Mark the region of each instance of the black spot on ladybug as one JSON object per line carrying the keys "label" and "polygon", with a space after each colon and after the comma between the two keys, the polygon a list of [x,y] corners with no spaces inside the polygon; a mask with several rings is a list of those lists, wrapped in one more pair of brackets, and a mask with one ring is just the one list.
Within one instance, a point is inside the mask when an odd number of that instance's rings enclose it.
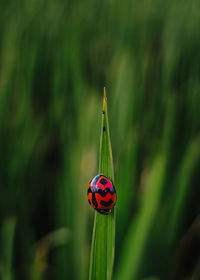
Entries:
{"label": "black spot on ladybug", "polygon": [[108,190],[110,191],[111,195],[112,194],[116,193],[115,189],[113,188]]}
{"label": "black spot on ladybug", "polygon": [[107,180],[105,179],[101,179],[100,182],[101,184],[106,185],[107,184]]}
{"label": "black spot on ladybug", "polygon": [[98,205],[95,195],[95,193],[92,193],[92,202],[95,207],[98,207]]}
{"label": "black spot on ladybug", "polygon": [[106,127],[104,125],[103,129],[104,133],[106,131]]}
{"label": "black spot on ladybug", "polygon": [[113,202],[113,200],[111,199],[107,202],[103,200],[101,200],[100,204],[103,206],[107,207],[111,205]]}
{"label": "black spot on ladybug", "polygon": [[91,203],[89,199],[88,200],[88,201],[91,206]]}
{"label": "black spot on ladybug", "polygon": [[110,189],[109,188],[105,188],[104,190],[99,189],[98,192],[102,197],[105,197],[106,196],[109,191],[110,193]]}
{"label": "black spot on ladybug", "polygon": [[92,193],[90,186],[88,189],[88,194],[91,193]]}

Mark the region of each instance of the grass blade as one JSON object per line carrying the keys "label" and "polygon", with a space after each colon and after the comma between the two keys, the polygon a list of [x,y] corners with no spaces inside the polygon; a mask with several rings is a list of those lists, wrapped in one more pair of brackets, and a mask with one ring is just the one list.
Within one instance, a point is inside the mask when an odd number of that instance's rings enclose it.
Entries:
{"label": "grass blade", "polygon": [[[89,278],[90,280],[107,279],[111,279],[112,275],[113,266],[114,260],[115,236],[115,220],[114,209],[109,215],[103,215],[95,212],[93,232],[90,265],[90,273]],[[110,140],[108,120],[107,107],[107,101],[105,89],[104,90],[103,106],[102,115],[102,125],[101,129],[100,150],[99,173],[105,175],[114,182],[112,153]]]}
{"label": "grass blade", "polygon": [[190,181],[194,172],[195,168],[197,168],[197,164],[199,160],[200,156],[200,137],[198,136],[197,138],[192,141],[191,142],[188,146],[185,152],[185,155],[183,155],[183,159],[178,172],[177,173],[177,177],[175,181],[174,188],[173,202],[171,207],[172,215],[171,213],[170,221],[168,225],[168,236],[167,234],[169,245],[173,242],[180,231],[180,227],[181,225],[180,221],[184,219],[183,214],[184,216],[184,211],[185,205],[186,205],[190,190]]}
{"label": "grass blade", "polygon": [[2,275],[2,280],[10,280],[14,279],[12,272],[12,267],[13,249],[14,237],[16,226],[16,218],[14,217],[9,217],[5,219],[5,220],[2,227],[2,238],[1,242],[2,248],[1,246],[2,262],[3,266]]}
{"label": "grass blade", "polygon": [[146,182],[143,188],[144,188],[143,198],[141,204],[140,212],[135,219],[134,217],[130,225],[128,233],[125,240],[120,258],[119,264],[117,270],[115,279],[118,280],[124,279],[129,280],[135,280],[139,279],[138,275],[141,268],[141,264],[145,253],[145,249],[147,245],[149,236],[152,228],[155,222],[156,213],[159,211],[160,201],[162,190],[165,167],[165,157],[160,154],[156,159],[152,168],[148,175],[147,174]]}

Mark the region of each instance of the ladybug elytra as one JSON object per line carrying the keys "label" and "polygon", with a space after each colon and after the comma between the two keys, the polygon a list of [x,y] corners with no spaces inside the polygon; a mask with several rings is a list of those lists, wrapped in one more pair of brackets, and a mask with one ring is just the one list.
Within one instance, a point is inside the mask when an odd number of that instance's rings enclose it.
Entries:
{"label": "ladybug elytra", "polygon": [[91,206],[97,211],[102,214],[106,215],[110,213],[112,208],[115,206],[116,198],[116,191],[114,186],[112,182],[106,176],[102,175],[96,175],[90,182],[88,186],[88,201]]}

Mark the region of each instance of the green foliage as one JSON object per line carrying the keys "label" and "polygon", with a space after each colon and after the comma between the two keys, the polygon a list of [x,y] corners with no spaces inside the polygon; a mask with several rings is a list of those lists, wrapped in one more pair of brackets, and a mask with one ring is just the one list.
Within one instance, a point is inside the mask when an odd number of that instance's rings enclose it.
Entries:
{"label": "green foliage", "polygon": [[[90,268],[90,280],[97,279],[111,279],[112,275],[114,259],[115,243],[115,219],[114,208],[109,215],[103,215],[96,212],[95,213],[93,232],[91,253]],[[102,125],[101,130],[100,151],[99,170],[99,174],[102,174],[106,176],[114,182],[113,165],[112,153],[110,139],[108,118],[106,93],[104,87],[104,96],[102,112]]]}
{"label": "green foliage", "polygon": [[3,268],[4,268],[2,272],[2,280],[11,280],[13,279],[12,270],[13,246],[14,248],[13,244],[14,236],[16,224],[16,219],[13,217],[8,217],[4,222],[2,226],[2,234],[1,243],[2,253],[1,251],[3,262]]}
{"label": "green foliage", "polygon": [[[107,87],[109,95],[109,122],[112,142],[115,182],[117,188],[115,258],[112,279],[173,279],[178,280],[192,277],[199,279],[199,253],[194,249],[199,247],[193,243],[187,252],[181,249],[180,240],[199,215],[200,125],[199,111],[200,97],[200,32],[199,1],[128,0],[119,2],[107,0],[97,1],[88,0],[66,1],[21,0],[11,1],[0,0],[1,9],[0,24],[0,233],[0,278],[16,280],[41,279],[71,279],[88,280],[93,218],[93,212],[87,201],[87,184],[96,173],[99,152],[97,146],[101,124],[99,107],[103,85]],[[62,242],[55,242],[55,247],[46,237],[62,229],[69,234]],[[200,240],[192,236],[199,236],[199,230],[195,229],[190,240]],[[193,257],[198,255],[198,260]]]}
{"label": "green foliage", "polygon": [[146,175],[150,177],[147,179],[148,185],[144,186],[145,190],[142,199],[140,210],[138,217],[134,218],[131,223],[130,228],[125,240],[121,255],[120,262],[116,274],[116,279],[138,279],[138,272],[142,258],[144,257],[145,252],[145,248],[148,243],[150,233],[153,226],[155,222],[155,218],[156,214],[159,210],[159,203],[163,185],[163,175],[165,168],[165,158],[160,157],[155,160],[151,173]]}

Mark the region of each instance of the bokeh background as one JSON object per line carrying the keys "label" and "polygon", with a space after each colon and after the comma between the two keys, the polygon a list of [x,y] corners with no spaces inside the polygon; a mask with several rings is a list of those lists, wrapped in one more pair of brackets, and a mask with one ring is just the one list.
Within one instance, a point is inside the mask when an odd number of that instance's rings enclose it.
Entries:
{"label": "bokeh background", "polygon": [[90,248],[94,211],[88,204],[86,195],[88,182],[98,172],[99,144],[103,87],[107,88],[109,119],[115,171],[115,183],[118,195],[116,210],[116,254],[113,279],[177,279],[200,279],[200,222],[199,218],[200,178],[200,62],[200,2],[196,0],[163,1],[159,0],[94,1],[90,0],[64,1],[23,0],[11,1],[0,0],[0,21],[0,243],[0,278],[4,280],[88,279]]}

